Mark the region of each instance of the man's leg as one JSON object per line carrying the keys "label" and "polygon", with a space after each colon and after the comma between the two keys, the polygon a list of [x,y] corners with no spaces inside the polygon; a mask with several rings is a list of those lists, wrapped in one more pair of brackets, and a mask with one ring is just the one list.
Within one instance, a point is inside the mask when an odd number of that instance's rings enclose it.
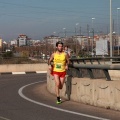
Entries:
{"label": "man's leg", "polygon": [[60,91],[59,89],[60,83],[59,76],[55,74],[54,73],[55,85],[56,83],[55,88],[57,97],[61,96],[60,95]]}
{"label": "man's leg", "polygon": [[60,77],[60,87],[58,88],[62,89],[64,84],[65,78],[66,77],[62,77],[61,79]]}
{"label": "man's leg", "polygon": [[58,75],[54,74],[54,77],[56,85],[55,87],[57,98],[57,102],[55,103],[60,104],[61,103],[60,94],[60,89],[59,91],[60,83],[60,79]]}
{"label": "man's leg", "polygon": [[60,76],[60,84],[59,89],[62,89],[64,84],[66,72],[62,72],[62,74]]}

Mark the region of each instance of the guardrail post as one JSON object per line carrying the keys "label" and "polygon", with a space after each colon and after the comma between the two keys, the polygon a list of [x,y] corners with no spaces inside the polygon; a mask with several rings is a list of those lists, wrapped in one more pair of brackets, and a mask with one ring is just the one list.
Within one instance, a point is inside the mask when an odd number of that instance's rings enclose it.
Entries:
{"label": "guardrail post", "polygon": [[98,64],[100,64],[100,61],[97,59]]}
{"label": "guardrail post", "polygon": [[86,61],[84,60],[83,59],[83,63],[86,64]]}
{"label": "guardrail post", "polygon": [[76,69],[76,73],[78,78],[82,78],[82,73],[80,69],[78,68],[74,68]]}
{"label": "guardrail post", "polygon": [[91,79],[94,79],[95,78],[93,74],[92,69],[87,69],[87,70],[89,74]]}
{"label": "guardrail post", "polygon": [[103,69],[104,73],[108,82],[109,80],[110,82],[111,78],[107,69]]}
{"label": "guardrail post", "polygon": [[91,64],[93,64],[93,62],[94,61],[90,60]]}

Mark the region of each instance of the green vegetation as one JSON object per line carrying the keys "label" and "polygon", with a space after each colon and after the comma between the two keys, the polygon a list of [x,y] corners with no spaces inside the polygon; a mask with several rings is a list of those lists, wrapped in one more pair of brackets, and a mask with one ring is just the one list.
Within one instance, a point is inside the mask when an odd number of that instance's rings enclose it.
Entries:
{"label": "green vegetation", "polygon": [[13,57],[13,52],[11,51],[9,51],[4,53],[3,52],[2,57],[9,57],[9,58]]}

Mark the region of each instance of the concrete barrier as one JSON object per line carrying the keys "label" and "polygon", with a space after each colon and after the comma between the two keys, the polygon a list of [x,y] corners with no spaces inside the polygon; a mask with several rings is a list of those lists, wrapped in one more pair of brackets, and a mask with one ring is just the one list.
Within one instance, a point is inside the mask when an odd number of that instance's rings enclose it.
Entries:
{"label": "concrete barrier", "polygon": [[47,71],[48,65],[44,63],[40,64],[6,64],[0,65],[0,73],[11,72],[24,72],[37,71]]}
{"label": "concrete barrier", "polygon": [[120,70],[109,70],[109,73],[111,77],[111,80],[120,80]]}
{"label": "concrete barrier", "polygon": [[[69,76],[66,76],[65,84],[64,85],[62,90],[61,91],[61,97],[65,98],[66,99],[71,99],[72,101],[79,102],[86,104],[87,104],[99,107],[103,107],[109,109],[119,110],[120,112],[120,81],[116,80],[112,81],[108,81],[101,79],[93,79],[95,80],[88,78],[77,78],[75,77],[73,78]],[[55,84],[53,76],[50,75],[48,70],[47,77],[47,88],[50,93],[55,94]]]}
{"label": "concrete barrier", "polygon": [[[77,102],[81,102],[87,104],[95,106],[102,107],[110,109],[119,110],[120,112],[120,75],[120,71],[112,70],[110,72],[109,70],[110,76],[111,76],[113,81],[108,81],[101,79],[97,79],[81,78],[77,78],[75,77],[73,78],[69,76],[66,76],[65,84],[64,85],[62,90],[61,91],[61,95],[63,98],[70,99]],[[53,76],[50,75],[47,64],[10,64],[6,65],[0,65],[0,73],[9,72],[21,72],[40,71],[47,71],[48,69],[47,76],[47,88],[50,93],[55,94],[55,84]]]}

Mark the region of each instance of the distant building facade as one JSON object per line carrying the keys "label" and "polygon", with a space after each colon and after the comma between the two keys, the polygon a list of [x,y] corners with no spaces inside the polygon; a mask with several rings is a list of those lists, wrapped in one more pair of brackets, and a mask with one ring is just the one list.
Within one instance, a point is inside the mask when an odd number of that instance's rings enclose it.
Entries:
{"label": "distant building facade", "polygon": [[20,46],[18,47],[23,46],[29,46],[30,44],[30,38],[27,38],[29,37],[23,34],[22,34],[18,36],[17,41],[17,46]]}
{"label": "distant building facade", "polygon": [[12,45],[17,46],[17,40],[12,40],[11,39],[10,44],[12,46],[14,46]]}
{"label": "distant building facade", "polygon": [[2,47],[2,38],[0,38],[0,50]]}
{"label": "distant building facade", "polygon": [[51,44],[55,47],[56,46],[56,42],[61,41],[61,38],[57,36],[53,36],[55,35],[51,36],[44,37],[44,41],[45,41],[50,44]]}

